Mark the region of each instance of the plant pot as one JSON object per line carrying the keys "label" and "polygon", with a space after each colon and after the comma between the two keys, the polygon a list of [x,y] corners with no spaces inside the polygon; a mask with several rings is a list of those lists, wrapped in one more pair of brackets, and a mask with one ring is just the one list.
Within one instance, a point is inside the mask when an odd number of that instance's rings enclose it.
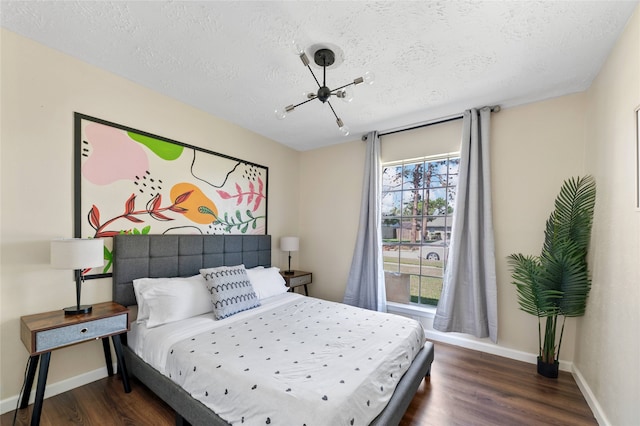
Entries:
{"label": "plant pot", "polygon": [[540,357],[538,357],[537,362],[537,370],[538,374],[548,378],[558,378],[559,365],[558,361],[554,361],[554,363],[547,363],[542,361]]}

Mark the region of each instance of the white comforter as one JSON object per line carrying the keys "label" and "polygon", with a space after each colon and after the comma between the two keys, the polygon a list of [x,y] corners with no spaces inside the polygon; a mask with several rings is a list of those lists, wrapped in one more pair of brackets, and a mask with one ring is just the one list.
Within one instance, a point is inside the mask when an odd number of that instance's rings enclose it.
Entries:
{"label": "white comforter", "polygon": [[420,324],[408,318],[363,310],[345,305],[291,294],[276,301],[221,321],[214,321],[201,317],[191,322],[194,326],[188,337],[174,343],[170,337],[162,340],[164,355],[159,355],[145,343],[145,353],[155,353],[155,363],[164,363],[159,370],[231,424],[264,425],[365,425],[370,423],[387,404],[399,380],[423,345],[424,335]]}

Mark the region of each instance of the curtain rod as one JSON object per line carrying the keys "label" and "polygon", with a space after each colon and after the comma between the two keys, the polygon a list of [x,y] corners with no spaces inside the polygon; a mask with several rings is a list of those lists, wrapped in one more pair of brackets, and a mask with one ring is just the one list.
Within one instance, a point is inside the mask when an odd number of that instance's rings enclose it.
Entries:
{"label": "curtain rod", "polygon": [[[396,130],[391,130],[384,132],[378,134],[379,137],[397,133],[416,129],[444,123],[458,120],[463,118],[463,114],[452,115],[454,116],[445,117],[424,123],[411,126],[405,128],[401,128]],[[493,106],[488,106],[491,110],[491,112],[498,113],[501,109],[500,105]],[[362,135],[362,141],[367,141],[367,135]]]}

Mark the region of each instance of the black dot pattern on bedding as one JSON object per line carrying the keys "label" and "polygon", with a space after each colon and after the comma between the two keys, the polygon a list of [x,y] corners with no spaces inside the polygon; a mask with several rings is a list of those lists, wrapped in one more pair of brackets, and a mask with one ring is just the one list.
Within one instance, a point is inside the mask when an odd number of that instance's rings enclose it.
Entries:
{"label": "black dot pattern on bedding", "polygon": [[[403,327],[414,320],[357,309],[346,305],[309,298],[304,298],[249,316],[219,327],[173,345],[167,360],[167,372],[192,395],[210,407],[230,424],[323,424],[366,425],[380,413],[405,370],[402,360],[413,359],[424,338],[421,327]],[[222,388],[222,392],[211,392],[212,388]]]}

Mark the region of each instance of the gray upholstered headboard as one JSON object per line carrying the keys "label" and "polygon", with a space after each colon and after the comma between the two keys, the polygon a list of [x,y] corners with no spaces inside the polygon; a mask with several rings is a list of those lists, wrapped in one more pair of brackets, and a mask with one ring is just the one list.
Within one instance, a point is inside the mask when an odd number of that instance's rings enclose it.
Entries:
{"label": "gray upholstered headboard", "polygon": [[271,267],[271,235],[118,235],[113,238],[113,301],[128,306],[136,304],[132,280],[139,278],[150,277],[154,278],[165,277],[185,277],[198,274],[201,268],[243,264],[248,268],[259,266]]}

